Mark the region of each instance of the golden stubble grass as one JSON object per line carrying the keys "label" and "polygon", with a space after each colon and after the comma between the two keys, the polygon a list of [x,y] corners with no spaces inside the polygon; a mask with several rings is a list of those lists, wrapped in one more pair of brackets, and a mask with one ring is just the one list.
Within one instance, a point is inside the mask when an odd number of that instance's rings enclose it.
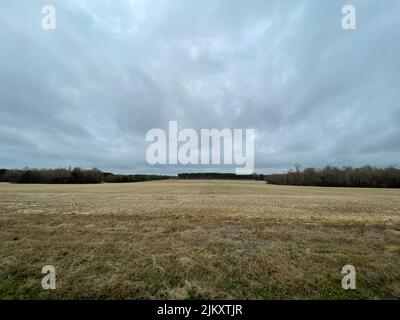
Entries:
{"label": "golden stubble grass", "polygon": [[[198,181],[170,180],[168,181],[125,184],[79,185],[32,185],[0,184],[0,298],[67,299],[184,299],[188,298],[257,299],[400,299],[400,190],[271,186],[261,182],[233,181]],[[341,267],[346,264],[353,264],[357,271],[357,290],[347,292],[341,288]],[[49,291],[41,289],[41,268],[47,264],[54,265],[57,273],[57,289]]]}

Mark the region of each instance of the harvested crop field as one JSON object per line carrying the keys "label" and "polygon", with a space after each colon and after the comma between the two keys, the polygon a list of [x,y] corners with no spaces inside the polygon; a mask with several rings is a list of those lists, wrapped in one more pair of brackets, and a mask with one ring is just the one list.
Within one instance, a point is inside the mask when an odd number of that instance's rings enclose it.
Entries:
{"label": "harvested crop field", "polygon": [[[157,182],[87,185],[34,185],[0,184],[0,298],[67,299],[74,298],[97,299],[185,299],[189,298],[254,299],[389,299],[400,298],[400,189],[364,189],[272,186],[262,182],[169,180]],[[346,264],[354,265],[357,272],[357,290],[344,290],[341,286],[341,269]],[[56,268],[57,286],[56,290],[43,290],[41,285],[43,265],[52,265]]]}

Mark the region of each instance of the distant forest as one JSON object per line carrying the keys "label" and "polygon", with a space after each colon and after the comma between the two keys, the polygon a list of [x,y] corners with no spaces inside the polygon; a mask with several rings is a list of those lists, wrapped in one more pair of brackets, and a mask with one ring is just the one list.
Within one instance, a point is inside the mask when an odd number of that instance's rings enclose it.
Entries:
{"label": "distant forest", "polygon": [[360,187],[383,188],[400,188],[400,169],[394,167],[380,168],[369,166],[365,166],[357,168],[349,167],[338,168],[333,166],[327,166],[323,169],[311,168],[302,169],[300,165],[295,165],[295,170],[282,174],[273,174],[263,176],[268,184],[286,185],[309,186],[340,187]]}
{"label": "distant forest", "polygon": [[111,173],[103,172],[95,168],[94,169],[86,170],[80,168],[68,169],[61,168],[57,169],[25,169],[21,170],[15,169],[0,169],[0,182],[27,183],[60,184],[89,184],[106,182],[113,183],[121,183],[136,182],[169,179],[169,176],[155,175],[118,175]]}
{"label": "distant forest", "polygon": [[400,188],[400,169],[395,167],[381,168],[369,166],[365,166],[357,168],[349,167],[338,168],[333,166],[327,166],[323,169],[315,168],[307,168],[303,169],[300,165],[295,165],[295,169],[286,173],[265,175],[261,174],[243,175],[237,175],[233,173],[179,173],[178,177],[174,176],[160,175],[125,175],[103,172],[95,168],[88,170],[79,168],[39,169],[0,169],[0,182],[25,183],[62,184],[73,184],[110,183],[124,183],[171,179],[204,179],[249,180],[265,181],[269,184],[284,185],[338,187],[360,187],[383,188]]}
{"label": "distant forest", "polygon": [[217,179],[238,180],[264,180],[264,175],[255,174],[249,175],[237,175],[233,173],[179,173],[178,176],[179,179]]}

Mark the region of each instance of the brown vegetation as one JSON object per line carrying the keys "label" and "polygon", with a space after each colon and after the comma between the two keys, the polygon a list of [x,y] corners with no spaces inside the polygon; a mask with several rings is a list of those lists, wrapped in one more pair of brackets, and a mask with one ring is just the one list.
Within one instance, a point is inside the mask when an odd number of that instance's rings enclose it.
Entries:
{"label": "brown vegetation", "polygon": [[77,167],[73,169],[69,168],[45,169],[31,169],[27,168],[22,170],[18,169],[0,169],[0,182],[24,183],[29,184],[92,184],[105,182],[116,183],[136,182],[158,180],[164,180],[169,178],[168,176],[154,175],[125,175],[102,172],[99,169],[95,168],[87,170]]}
{"label": "brown vegetation", "polygon": [[[275,186],[253,181],[170,180],[166,181],[129,184],[67,185],[38,185],[0,184],[0,298],[105,298],[109,299],[174,298],[195,298],[304,299],[400,298],[400,189],[364,189]],[[357,271],[357,290],[344,291],[341,287],[341,267],[346,264],[353,264]],[[57,289],[46,291],[41,288],[41,268],[48,263],[56,267],[57,274]]]}
{"label": "brown vegetation", "polygon": [[313,168],[307,168],[303,170],[300,165],[295,165],[295,171],[289,171],[288,173],[267,175],[263,178],[270,184],[287,185],[310,186],[341,187],[359,187],[382,188],[400,188],[400,169],[394,167],[380,168],[369,166],[365,166],[358,168],[347,167],[339,168],[332,166],[327,166],[323,169]]}

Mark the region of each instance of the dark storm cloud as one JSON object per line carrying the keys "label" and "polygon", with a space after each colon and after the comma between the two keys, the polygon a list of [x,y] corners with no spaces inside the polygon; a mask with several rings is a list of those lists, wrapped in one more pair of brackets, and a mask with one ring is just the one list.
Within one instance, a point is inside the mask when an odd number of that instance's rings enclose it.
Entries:
{"label": "dark storm cloud", "polygon": [[[151,128],[166,128],[169,120],[177,120],[182,128],[254,128],[256,132],[256,171],[262,172],[287,169],[297,162],[307,166],[372,164],[377,165],[398,164],[400,153],[400,94],[398,89],[400,81],[400,5],[398,1],[237,1],[154,1],[148,0],[114,1],[7,1],[2,1],[0,15],[0,167],[96,166],[106,170],[151,172],[160,169],[150,167],[145,163],[146,133]],[[344,31],[341,27],[341,7],[347,3],[355,5],[357,12],[357,31]],[[41,7],[46,4],[54,5],[57,12],[57,29],[51,32],[41,29]],[[182,170],[178,168],[161,168],[166,171]]]}

